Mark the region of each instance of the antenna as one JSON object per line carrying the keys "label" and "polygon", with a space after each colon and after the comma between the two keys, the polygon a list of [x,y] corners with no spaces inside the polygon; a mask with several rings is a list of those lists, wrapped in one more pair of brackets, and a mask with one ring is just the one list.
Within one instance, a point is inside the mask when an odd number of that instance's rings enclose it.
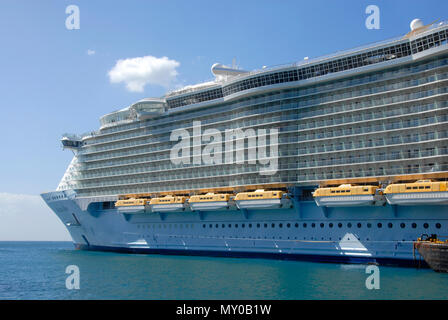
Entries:
{"label": "antenna", "polygon": [[233,69],[237,69],[236,58],[235,56],[232,61],[232,67]]}

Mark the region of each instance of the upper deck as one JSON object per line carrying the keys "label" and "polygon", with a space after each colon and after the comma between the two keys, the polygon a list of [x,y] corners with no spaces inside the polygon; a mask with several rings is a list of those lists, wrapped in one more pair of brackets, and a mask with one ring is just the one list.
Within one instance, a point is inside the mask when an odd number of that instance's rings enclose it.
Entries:
{"label": "upper deck", "polygon": [[[269,185],[314,185],[319,184],[375,182],[394,179],[399,176],[434,175],[446,177],[448,165],[446,160],[448,135],[448,65],[447,24],[440,23],[418,33],[309,61],[250,72],[233,69],[234,74],[210,82],[182,88],[157,99],[143,99],[126,108],[102,117],[100,130],[82,138],[82,147],[76,150],[78,162],[66,178],[81,195],[111,195],[115,194],[204,190],[265,187]],[[170,136],[176,128],[196,137],[202,133],[194,133],[194,121],[201,122],[203,130],[214,129],[224,134],[229,127],[245,131],[278,129],[278,139],[269,142],[270,147],[278,148],[278,169],[271,177],[260,174],[264,168],[262,162],[245,166],[225,163],[197,165],[185,162],[179,164],[171,162],[171,151],[176,143]],[[209,145],[204,140],[200,145],[203,151]],[[225,135],[221,147],[225,147],[228,140]],[[266,159],[263,153],[257,155],[257,159]]]}
{"label": "upper deck", "polygon": [[[126,108],[106,115],[101,118],[101,129],[116,125],[123,124],[184,110],[191,107],[202,107],[208,104],[229,101],[242,95],[261,90],[268,90],[273,88],[298,86],[331,79],[350,74],[369,71],[373,68],[387,67],[392,64],[399,64],[419,58],[419,54],[424,51],[435,50],[439,47],[447,44],[448,34],[448,23],[444,21],[425,26],[413,31],[406,35],[352,49],[313,59],[305,59],[299,62],[265,68],[248,72],[229,68],[229,76],[219,77],[212,81],[189,86],[169,92],[161,98],[145,99]],[[87,139],[97,133],[93,132],[83,136]]]}

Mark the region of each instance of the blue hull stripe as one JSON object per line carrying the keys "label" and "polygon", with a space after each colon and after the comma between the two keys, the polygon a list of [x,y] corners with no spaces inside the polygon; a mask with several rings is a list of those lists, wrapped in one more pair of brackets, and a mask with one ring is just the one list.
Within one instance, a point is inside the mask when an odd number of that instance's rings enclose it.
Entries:
{"label": "blue hull stripe", "polygon": [[279,253],[257,252],[218,251],[196,250],[181,250],[165,249],[143,248],[133,248],[76,244],[75,247],[80,250],[99,251],[124,253],[145,254],[177,255],[188,256],[228,257],[239,258],[256,258],[301,261],[305,261],[325,263],[363,264],[375,264],[387,266],[413,267],[428,268],[428,266],[424,260],[395,259],[387,258],[352,257],[351,256],[321,255],[291,254]]}

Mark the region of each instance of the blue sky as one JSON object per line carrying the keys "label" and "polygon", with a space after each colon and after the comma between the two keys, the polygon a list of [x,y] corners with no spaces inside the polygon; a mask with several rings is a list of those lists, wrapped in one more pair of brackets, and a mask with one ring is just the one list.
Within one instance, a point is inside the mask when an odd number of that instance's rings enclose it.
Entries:
{"label": "blue sky", "polygon": [[[411,19],[421,18],[426,24],[436,19],[448,20],[448,1],[437,0],[337,1],[275,1],[271,0],[209,1],[154,1],[131,0],[125,1],[39,1],[1,0],[0,5],[0,91],[1,103],[0,132],[2,139],[0,175],[0,193],[37,195],[41,192],[55,189],[72,157],[71,151],[61,151],[59,139],[64,132],[81,133],[98,129],[100,116],[128,105],[142,98],[163,95],[167,88],[156,84],[144,86],[144,92],[131,92],[121,83],[111,83],[108,74],[118,60],[147,56],[162,57],[178,62],[176,79],[171,86],[192,84],[212,79],[210,68],[215,61],[230,65],[234,57],[241,68],[248,70],[302,60],[304,56],[315,57],[408,33]],[[380,30],[369,30],[365,27],[366,7],[372,4],[380,7]],[[76,4],[80,10],[80,30],[68,30],[65,25],[67,5]],[[96,52],[89,56],[88,50]]]}

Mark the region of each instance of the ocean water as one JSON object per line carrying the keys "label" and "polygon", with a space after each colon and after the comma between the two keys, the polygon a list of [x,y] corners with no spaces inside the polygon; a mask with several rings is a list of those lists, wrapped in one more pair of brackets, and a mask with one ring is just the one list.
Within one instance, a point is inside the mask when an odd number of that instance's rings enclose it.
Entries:
{"label": "ocean water", "polygon": [[[254,299],[418,299],[448,299],[448,274],[440,274],[428,269],[421,269],[379,266],[380,289],[366,289],[366,266],[258,259],[193,257],[94,252],[75,250],[71,242],[0,242],[0,299]],[[66,289],[66,267],[70,265],[75,265],[79,268],[80,280],[80,289]]]}

